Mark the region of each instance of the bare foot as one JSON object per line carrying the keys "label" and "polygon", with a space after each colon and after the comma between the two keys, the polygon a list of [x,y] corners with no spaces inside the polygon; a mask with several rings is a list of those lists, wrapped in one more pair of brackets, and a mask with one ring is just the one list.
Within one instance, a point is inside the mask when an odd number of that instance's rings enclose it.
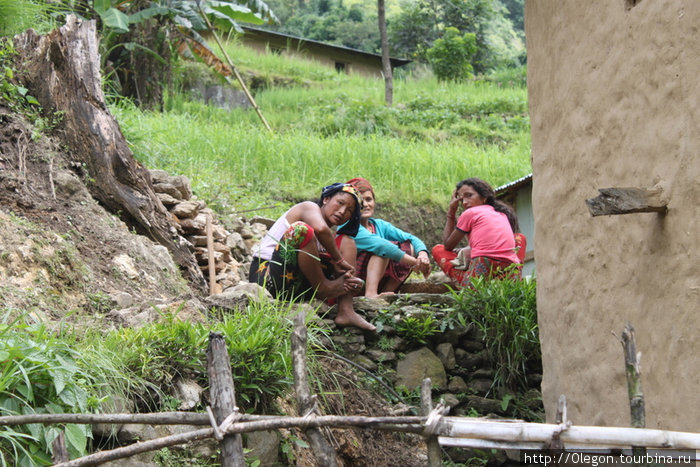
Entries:
{"label": "bare foot", "polygon": [[380,297],[387,296],[395,295],[397,293],[390,291],[386,291],[388,292],[376,293],[372,294],[368,293],[365,294],[365,297],[368,298],[376,298]]}
{"label": "bare foot", "polygon": [[336,316],[335,320],[335,324],[339,327],[346,327],[351,326],[370,331],[375,331],[376,327],[364,319],[358,314],[354,311],[349,311],[340,313]]}

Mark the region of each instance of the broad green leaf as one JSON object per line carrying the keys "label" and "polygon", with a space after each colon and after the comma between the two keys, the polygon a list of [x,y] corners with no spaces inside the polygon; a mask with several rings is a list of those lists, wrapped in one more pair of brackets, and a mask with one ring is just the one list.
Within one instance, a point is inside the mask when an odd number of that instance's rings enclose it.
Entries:
{"label": "broad green leaf", "polygon": [[0,361],[4,361],[9,359],[10,355],[9,352],[8,352],[4,350],[0,350]]}
{"label": "broad green leaf", "polygon": [[113,29],[117,32],[122,33],[128,32],[129,28],[129,18],[125,14],[114,8],[111,8],[106,11],[100,14],[100,16],[106,26]]}
{"label": "broad green leaf", "polygon": [[60,395],[64,389],[66,385],[67,381],[69,381],[70,376],[66,372],[61,369],[52,369],[54,370],[49,370],[49,374],[52,376],[55,389],[56,393]]}
{"label": "broad green leaf", "polygon": [[101,15],[112,7],[111,0],[94,0],[93,3],[93,7],[97,13]]}
{"label": "broad green leaf", "polygon": [[84,455],[86,451],[87,441],[87,426],[85,425],[68,424],[65,428],[66,437],[67,443],[80,455]]}
{"label": "broad green leaf", "polygon": [[26,95],[28,96],[25,96],[25,100],[30,104],[36,105],[40,105],[40,104],[36,98],[30,95]]}
{"label": "broad green leaf", "polygon": [[173,10],[169,8],[158,6],[154,7],[146,8],[137,12],[133,14],[128,17],[130,24],[134,24],[139,23],[147,19],[151,18],[155,16],[168,16],[172,14]]}

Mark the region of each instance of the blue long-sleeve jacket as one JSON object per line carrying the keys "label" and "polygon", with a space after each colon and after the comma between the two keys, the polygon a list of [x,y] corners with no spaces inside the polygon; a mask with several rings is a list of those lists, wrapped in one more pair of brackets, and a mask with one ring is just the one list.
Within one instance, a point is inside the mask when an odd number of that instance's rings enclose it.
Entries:
{"label": "blue long-sleeve jacket", "polygon": [[376,234],[372,234],[369,230],[361,225],[355,239],[358,252],[363,251],[368,251],[375,255],[388,258],[395,261],[400,261],[403,257],[405,253],[397,246],[390,241],[395,241],[399,242],[410,241],[413,247],[415,255],[422,251],[427,251],[427,247],[418,237],[397,228],[390,223],[380,219],[370,218],[369,220],[375,227]]}

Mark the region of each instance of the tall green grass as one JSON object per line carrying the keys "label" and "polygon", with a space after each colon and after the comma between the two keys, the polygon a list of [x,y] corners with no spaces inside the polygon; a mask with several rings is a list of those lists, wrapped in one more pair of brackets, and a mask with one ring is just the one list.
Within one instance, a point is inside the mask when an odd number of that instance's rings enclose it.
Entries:
{"label": "tall green grass", "polygon": [[[164,113],[145,113],[130,105],[113,106],[113,110],[137,158],[149,166],[189,176],[196,194],[220,209],[246,211],[277,203],[280,208],[270,216],[283,212],[292,201],[316,197],[322,185],[359,176],[370,179],[383,198],[399,204],[443,203],[458,180],[474,176],[483,178],[496,187],[530,172],[530,148],[526,90],[522,86],[503,87],[487,82],[445,85],[432,78],[395,80],[395,106],[389,108],[384,105],[383,80],[332,73],[323,80],[311,85],[269,88],[257,93],[256,101],[273,128],[273,133],[266,131],[253,109],[223,110],[208,106],[181,93],[169,94]],[[277,63],[281,72],[292,57],[263,55],[270,69]],[[254,53],[245,48],[231,55],[254,64],[253,58],[242,59],[243,54]],[[323,76],[315,70],[312,77]]]}
{"label": "tall green grass", "polygon": [[459,322],[464,324],[473,323],[483,334],[486,348],[495,367],[494,385],[501,397],[505,390],[525,390],[529,387],[528,376],[530,372],[541,373],[541,354],[537,321],[536,298],[536,281],[512,279],[496,280],[489,280],[480,277],[472,279],[472,287],[461,289],[452,293],[458,304],[454,311]]}

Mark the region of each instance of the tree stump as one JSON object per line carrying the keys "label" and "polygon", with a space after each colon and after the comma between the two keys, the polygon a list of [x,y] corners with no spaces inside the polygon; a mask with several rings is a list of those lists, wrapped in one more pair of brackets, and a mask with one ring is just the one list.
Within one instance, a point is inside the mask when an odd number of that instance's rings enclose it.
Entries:
{"label": "tree stump", "polygon": [[12,39],[23,61],[21,66],[23,83],[41,104],[44,111],[63,116],[58,128],[65,144],[70,148],[75,161],[83,163],[87,171],[86,184],[92,196],[114,213],[120,213],[124,221],[155,241],[167,247],[189,281],[200,291],[206,291],[206,283],[187,241],[177,234],[168,212],[154,192],[150,175],[146,168],[135,160],[117,122],[107,109],[101,87],[99,55],[95,21],[83,21],[69,15],[65,26],[39,37],[32,29]]}

